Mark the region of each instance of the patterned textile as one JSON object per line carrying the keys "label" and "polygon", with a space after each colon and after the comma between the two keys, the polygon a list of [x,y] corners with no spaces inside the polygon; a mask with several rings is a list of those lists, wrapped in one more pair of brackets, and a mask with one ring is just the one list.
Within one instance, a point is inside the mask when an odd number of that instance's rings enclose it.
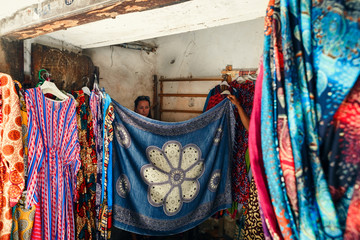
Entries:
{"label": "patterned textile", "polygon": [[114,226],[129,231],[145,235],[167,235],[179,233],[194,227],[216,212],[231,206],[231,196],[229,162],[231,155],[234,132],[234,117],[231,102],[226,99],[214,108],[191,120],[175,123],[161,122],[144,117],[125,108],[114,101],[115,112],[114,129],[115,134],[114,143],[114,176],[113,180],[114,190],[114,209],[113,214]]}
{"label": "patterned textile", "polygon": [[271,0],[268,7],[265,25],[264,64],[264,76],[262,92],[262,108],[261,123],[262,147],[265,167],[271,199],[282,234],[285,239],[343,239],[343,230],[323,170],[329,167],[329,162],[320,162],[321,154],[320,150],[327,129],[337,109],[352,87],[359,75],[360,67],[358,44],[360,33],[358,26],[360,3],[353,1],[345,1],[328,0],[315,2],[308,0],[299,2],[286,0],[275,1]]}
{"label": "patterned textile", "polygon": [[76,239],[95,239],[96,230],[95,219],[97,215],[95,210],[96,192],[96,185],[97,163],[95,142],[93,128],[92,115],[89,106],[86,102],[84,93],[81,89],[80,91],[72,93],[78,103],[76,109],[79,141],[81,149],[80,151],[81,161],[81,166],[77,176],[77,201],[75,205]]}
{"label": "patterned textile", "polygon": [[[101,193],[102,189],[101,185],[102,177],[103,152],[103,124],[102,97],[99,89],[94,85],[94,89],[91,91],[90,98],[90,105],[91,111],[93,118],[93,126],[95,139],[96,149],[97,160],[96,193],[96,207],[95,205],[96,216],[99,216],[101,200]],[[99,231],[97,231],[96,239],[100,239]],[[99,218],[96,218],[96,226],[98,226]]]}
{"label": "patterned textile", "polygon": [[35,206],[33,206],[29,209],[28,210],[25,206],[26,197],[24,193],[23,194],[18,204],[14,207],[13,222],[12,239],[15,240],[30,240],[35,216]]}
{"label": "patterned textile", "polygon": [[258,76],[256,82],[255,91],[252,114],[251,115],[249,129],[249,149],[251,170],[252,170],[254,180],[257,186],[259,202],[263,213],[264,221],[268,224],[263,224],[263,227],[267,228],[271,235],[276,239],[283,239],[279,228],[274,210],[271,203],[270,196],[268,190],[268,183],[266,177],[262,153],[261,144],[261,102],[263,79],[263,63],[261,62]]}
{"label": "patterned textile", "polygon": [[[40,88],[26,89],[26,104],[29,124],[28,158],[29,162],[28,191],[26,202],[26,207],[36,205],[35,221],[33,231],[33,236],[41,236],[42,239],[54,240],[55,239],[75,239],[74,212],[73,201],[75,201],[76,181],[76,176],[80,166],[80,146],[78,140],[78,134],[76,120],[76,111],[74,99],[70,98],[63,101],[55,101],[45,97]],[[40,217],[41,224],[36,224]]]}
{"label": "patterned textile", "polygon": [[[234,113],[236,121],[235,140],[233,156],[232,169],[231,171],[232,181],[233,201],[245,204],[249,196],[249,188],[250,184],[247,175],[245,159],[245,155],[248,148],[248,132],[243,125],[239,116],[237,108],[234,108]],[[236,81],[231,81],[229,89],[230,93],[236,96],[244,110],[246,114],[250,117],[251,113],[253,100],[254,90],[254,85],[252,81],[246,81],[240,84]],[[224,96],[220,94],[220,88],[221,87],[217,86],[210,91],[208,96],[213,94],[208,100],[207,106],[203,109],[209,110],[224,99]]]}
{"label": "patterned textile", "polygon": [[28,163],[27,165],[28,153],[28,138],[27,119],[27,115],[25,99],[25,93],[23,88],[22,87],[21,83],[17,82],[19,81],[14,80],[15,84],[18,86],[19,90],[20,110],[22,122],[22,139],[24,151],[23,150],[24,170],[25,180],[26,180],[28,173],[28,168],[27,170]]}
{"label": "patterned textile", "polygon": [[108,108],[107,109],[104,114],[104,143],[103,168],[102,166],[103,171],[102,175],[103,179],[102,183],[103,197],[100,209],[99,222],[100,239],[110,239],[111,235],[112,217],[112,202],[113,198],[112,193],[112,186],[109,187],[108,184],[112,182],[112,173],[113,169],[112,164],[112,152],[113,130],[114,112],[114,108],[111,102],[110,95],[106,94],[104,106]]}
{"label": "patterned textile", "polygon": [[344,239],[360,239],[360,149],[358,146],[360,139],[359,131],[360,127],[360,80],[359,78],[344,102],[340,105],[328,130],[324,142],[322,163],[328,163],[325,172],[338,215],[341,226],[346,226]]}
{"label": "patterned textile", "polygon": [[257,191],[254,179],[252,179],[250,187],[250,195],[248,200],[247,209],[247,213],[245,217],[244,232],[244,239],[252,240],[259,239],[264,239],[264,233],[262,228],[262,224],[260,214],[258,200],[258,191]]}
{"label": "patterned textile", "polygon": [[12,211],[11,207],[15,206],[19,199],[24,188],[24,175],[23,152],[23,148],[21,130],[21,118],[19,98],[17,94],[13,80],[9,75],[1,73],[0,74],[1,106],[1,115],[0,130],[1,134],[0,143],[0,239],[10,239],[12,222]]}

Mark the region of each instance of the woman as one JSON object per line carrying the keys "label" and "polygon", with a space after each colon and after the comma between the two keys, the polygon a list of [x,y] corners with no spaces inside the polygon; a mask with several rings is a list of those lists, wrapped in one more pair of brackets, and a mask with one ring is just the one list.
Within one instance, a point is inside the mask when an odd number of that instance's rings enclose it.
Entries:
{"label": "woman", "polygon": [[135,103],[134,101],[135,107],[134,111],[146,117],[151,118],[150,100],[151,99],[147,96],[138,96],[135,101]]}

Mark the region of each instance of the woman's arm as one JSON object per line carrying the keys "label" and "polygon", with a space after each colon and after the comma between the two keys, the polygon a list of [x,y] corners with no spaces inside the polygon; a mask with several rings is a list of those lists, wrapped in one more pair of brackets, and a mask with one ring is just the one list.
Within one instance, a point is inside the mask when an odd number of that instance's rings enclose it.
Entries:
{"label": "woman's arm", "polygon": [[249,118],[242,107],[241,106],[237,98],[233,95],[228,95],[227,98],[235,105],[238,110],[239,115],[242,122],[242,123],[246,129],[247,130],[249,130]]}

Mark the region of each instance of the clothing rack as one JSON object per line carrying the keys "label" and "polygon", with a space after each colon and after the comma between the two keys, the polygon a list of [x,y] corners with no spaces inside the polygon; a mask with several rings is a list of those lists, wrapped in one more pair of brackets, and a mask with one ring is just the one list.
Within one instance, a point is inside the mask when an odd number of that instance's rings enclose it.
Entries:
{"label": "clothing rack", "polygon": [[163,106],[163,99],[167,97],[177,97],[182,98],[186,97],[193,98],[206,98],[208,94],[207,92],[205,93],[165,93],[164,90],[164,84],[171,82],[190,82],[188,83],[197,82],[214,82],[215,85],[219,83],[222,79],[219,77],[194,78],[172,78],[166,79],[163,77],[159,78],[160,92],[158,95],[160,100],[159,101],[159,107],[160,118],[161,120],[161,115],[163,112],[167,112],[188,113],[197,113],[199,114],[203,112],[200,110],[175,109],[164,109]]}

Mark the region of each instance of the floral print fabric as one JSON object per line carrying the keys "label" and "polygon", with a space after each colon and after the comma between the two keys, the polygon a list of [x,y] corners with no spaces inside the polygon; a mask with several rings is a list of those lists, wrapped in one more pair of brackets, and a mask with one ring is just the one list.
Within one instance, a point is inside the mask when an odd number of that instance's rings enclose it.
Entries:
{"label": "floral print fabric", "polygon": [[22,140],[22,134],[21,130],[22,124],[19,99],[12,78],[6,74],[0,73],[1,108],[1,114],[0,131],[1,135],[0,142],[0,238],[5,240],[10,239],[12,223],[12,211],[11,207],[15,206],[21,196],[25,184],[24,179],[23,147]]}
{"label": "floral print fabric", "polygon": [[[352,51],[358,48],[358,42],[360,31],[358,27],[359,5],[353,1],[346,2],[330,0],[316,2],[279,0],[281,1],[270,1],[265,23],[264,66],[264,76],[262,92],[262,109],[261,120],[262,148],[269,191],[272,203],[282,235],[286,239],[341,239],[348,236],[339,214],[338,206],[334,201],[334,197],[329,190],[329,179],[326,179],[326,170],[333,165],[330,161],[320,161],[327,153],[322,150],[326,134],[336,111],[354,84],[359,74],[360,65],[358,51]],[[348,197],[356,196],[357,191],[352,191]],[[337,138],[332,138],[333,144],[340,143]],[[346,212],[351,207],[345,205]]]}
{"label": "floral print fabric", "polygon": [[77,92],[72,92],[77,102],[77,106],[76,111],[77,115],[78,131],[79,141],[81,149],[80,151],[81,165],[80,169],[77,175],[77,201],[75,205],[76,238],[77,239],[95,239],[96,233],[96,229],[95,220],[97,215],[95,210],[96,196],[96,185],[97,163],[95,143],[93,128],[92,116],[89,105],[86,102],[86,98],[83,91],[81,90]]}

